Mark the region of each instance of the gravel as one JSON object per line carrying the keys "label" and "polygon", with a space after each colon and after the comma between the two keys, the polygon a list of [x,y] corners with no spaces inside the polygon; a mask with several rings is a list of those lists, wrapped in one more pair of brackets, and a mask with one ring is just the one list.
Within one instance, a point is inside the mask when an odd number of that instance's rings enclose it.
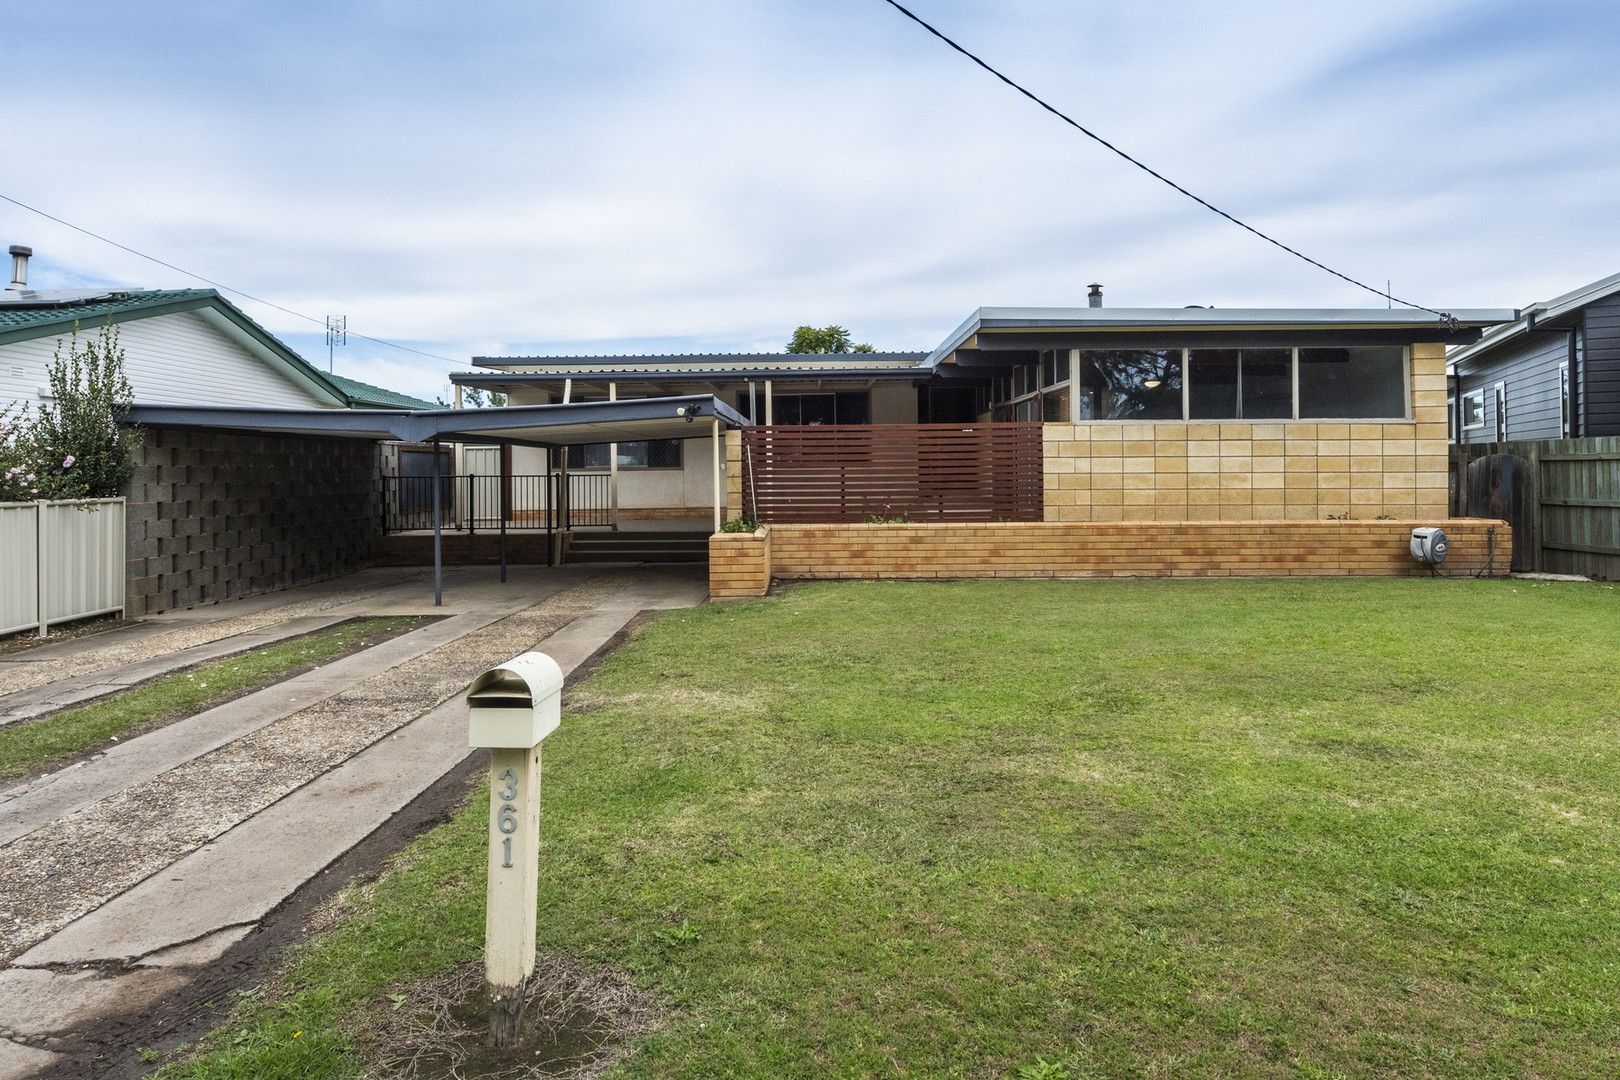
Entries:
{"label": "gravel", "polygon": [[154,778],[118,792],[0,848],[4,887],[0,900],[0,961],[8,961],[80,916],[199,847],[459,692],[480,672],[528,648],[597,606],[613,591],[604,579],[590,579],[429,653],[396,666],[307,709],[296,712]]}

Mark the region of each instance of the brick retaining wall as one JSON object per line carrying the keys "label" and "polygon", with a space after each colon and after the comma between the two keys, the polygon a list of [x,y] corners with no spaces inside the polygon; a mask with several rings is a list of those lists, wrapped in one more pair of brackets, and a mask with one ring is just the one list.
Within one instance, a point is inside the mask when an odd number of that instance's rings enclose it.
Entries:
{"label": "brick retaining wall", "polygon": [[380,534],[380,468],[377,444],[367,441],[315,437],[224,433],[145,428],[128,494],[126,616],[131,617],[259,593],[356,571],[371,564]]}
{"label": "brick retaining wall", "polygon": [[[722,598],[763,594],[770,579],[1033,577],[1420,576],[1429,572],[1409,557],[1410,530],[1436,521],[1305,521],[1085,523],[1014,523],[943,525],[779,525],[769,527],[753,546],[710,543],[711,597]],[[1493,574],[1507,573],[1512,531],[1503,522],[1480,519],[1440,520],[1452,543],[1443,574],[1469,576],[1484,567],[1494,542]]]}

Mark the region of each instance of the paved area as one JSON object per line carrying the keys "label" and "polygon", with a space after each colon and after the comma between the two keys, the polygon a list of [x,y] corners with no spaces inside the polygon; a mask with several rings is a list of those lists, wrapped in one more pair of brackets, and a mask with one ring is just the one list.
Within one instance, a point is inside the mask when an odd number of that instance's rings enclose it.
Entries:
{"label": "paved area", "polygon": [[372,572],[235,611],[226,606],[162,632],[145,629],[121,640],[110,632],[100,653],[81,640],[39,661],[71,667],[86,684],[105,678],[106,660],[134,646],[156,661],[240,635],[272,632],[300,619],[437,611],[450,616],[290,680],[130,740],[75,767],[0,793],[0,947],[0,1025],[0,1077],[26,1077],[69,1065],[67,1040],[108,1013],[126,1014],[174,993],[256,929],[268,913],[468,756],[462,691],[475,674],[528,648],[540,647],[571,672],[644,610],[693,605],[707,595],[702,575],[686,568],[516,568],[504,587],[487,568],[456,569],[447,575],[444,609],[432,608],[430,586],[419,572]]}

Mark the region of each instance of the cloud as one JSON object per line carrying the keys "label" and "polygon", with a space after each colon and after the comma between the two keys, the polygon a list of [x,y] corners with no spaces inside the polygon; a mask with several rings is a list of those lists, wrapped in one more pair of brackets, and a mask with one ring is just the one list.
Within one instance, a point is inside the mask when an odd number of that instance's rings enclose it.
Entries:
{"label": "cloud", "polygon": [[[607,0],[593,5],[399,4],[176,5],[129,9],[71,2],[23,12],[9,24],[29,87],[8,118],[8,192],[157,256],[315,316],[344,312],[355,330],[449,357],[433,361],[355,339],[337,356],[339,372],[432,398],[474,353],[777,348],[797,323],[837,321],[884,348],[930,348],[977,305],[1079,303],[1087,281],[1103,280],[1110,304],[1355,305],[1379,302],[1225,224],[1060,124],[874,0],[661,4],[648,0]],[[1620,103],[1609,69],[1620,31],[1592,4],[1550,5],[1529,21],[1520,5],[1364,0],[1352,17],[1299,3],[1084,5],[1028,0],[988,7],[959,0],[917,0],[917,10],[1150,164],[1313,256],[1431,306],[1515,306],[1613,271],[1620,132],[1603,121]],[[4,238],[35,245],[37,284],[186,285],[177,275],[10,208],[0,210]],[[320,329],[244,301],[246,310],[325,366]]]}

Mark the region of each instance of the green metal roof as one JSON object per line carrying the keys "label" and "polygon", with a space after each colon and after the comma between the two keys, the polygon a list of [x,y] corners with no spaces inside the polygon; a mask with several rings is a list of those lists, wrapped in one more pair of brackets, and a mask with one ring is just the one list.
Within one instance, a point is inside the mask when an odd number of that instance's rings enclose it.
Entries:
{"label": "green metal roof", "polygon": [[443,408],[440,404],[400,393],[345,377],[327,373],[325,378],[337,386],[350,400],[350,406],[418,410],[433,410]]}
{"label": "green metal roof", "polygon": [[213,289],[178,289],[174,290],[85,290],[79,293],[51,293],[25,294],[14,302],[0,303],[0,341],[18,340],[71,330],[75,324],[88,328],[99,320],[121,321],[133,314],[156,314],[151,309],[170,309],[177,306],[199,306],[219,297]]}

